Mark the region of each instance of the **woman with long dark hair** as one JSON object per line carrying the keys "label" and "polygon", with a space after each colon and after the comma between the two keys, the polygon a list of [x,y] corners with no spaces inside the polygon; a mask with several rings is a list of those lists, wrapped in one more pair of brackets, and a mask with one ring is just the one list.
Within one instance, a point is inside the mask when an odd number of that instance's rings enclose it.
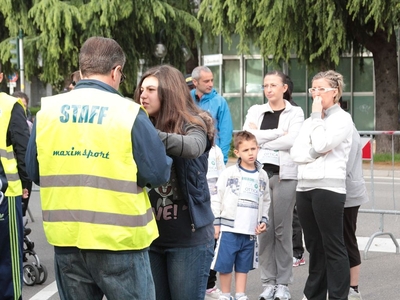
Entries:
{"label": "woman with long dark hair", "polygon": [[143,76],[135,92],[134,100],[142,105],[146,109],[166,148],[167,153],[173,160],[170,180],[164,185],[149,191],[149,195],[159,229],[159,236],[152,244],[150,248],[150,260],[156,291],[156,300],[185,300],[189,299],[204,300],[207,280],[214,250],[214,217],[210,205],[210,194],[208,190],[207,180],[208,152],[213,144],[214,128],[211,116],[197,107],[190,95],[184,78],[180,71],[169,65],[161,65],[149,69]]}

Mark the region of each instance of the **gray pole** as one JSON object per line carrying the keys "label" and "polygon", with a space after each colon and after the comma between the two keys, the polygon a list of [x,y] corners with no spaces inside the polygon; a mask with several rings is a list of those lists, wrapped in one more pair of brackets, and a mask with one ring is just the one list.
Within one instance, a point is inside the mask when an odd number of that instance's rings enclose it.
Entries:
{"label": "gray pole", "polygon": [[24,72],[24,64],[23,45],[23,31],[21,28],[19,31],[19,37],[18,39],[19,43],[19,47],[20,71],[20,88],[23,93],[25,91]]}

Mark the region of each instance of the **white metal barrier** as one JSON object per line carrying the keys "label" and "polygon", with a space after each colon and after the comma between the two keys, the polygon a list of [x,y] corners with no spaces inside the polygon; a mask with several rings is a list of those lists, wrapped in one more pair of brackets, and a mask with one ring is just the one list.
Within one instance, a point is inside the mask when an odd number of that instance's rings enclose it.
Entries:
{"label": "white metal barrier", "polygon": [[[370,169],[371,191],[371,196],[370,201],[372,201],[372,209],[360,209],[359,212],[361,213],[380,214],[380,222],[379,229],[376,233],[372,234],[368,241],[364,250],[364,259],[367,259],[367,255],[370,247],[375,237],[379,236],[388,235],[392,240],[396,248],[396,254],[399,254],[399,245],[393,233],[384,231],[384,215],[400,215],[400,211],[398,209],[397,211],[394,188],[395,184],[395,179],[394,146],[394,135],[400,135],[400,131],[359,131],[360,136],[368,136],[371,142],[367,144],[370,148],[367,152],[371,154],[370,159]],[[392,191],[393,209],[387,210],[375,209],[375,198],[374,183],[374,179],[373,140],[376,135],[390,135],[392,140],[392,149],[391,153],[392,159]]]}

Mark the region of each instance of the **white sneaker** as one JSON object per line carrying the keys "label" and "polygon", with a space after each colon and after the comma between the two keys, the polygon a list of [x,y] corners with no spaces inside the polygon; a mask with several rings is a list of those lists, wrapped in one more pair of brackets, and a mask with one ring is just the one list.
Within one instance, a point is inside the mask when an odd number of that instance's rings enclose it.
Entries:
{"label": "white sneaker", "polygon": [[245,295],[238,298],[235,298],[235,300],[248,300],[250,299],[246,296],[248,295]]}
{"label": "white sneaker", "polygon": [[221,300],[234,300],[234,299],[231,295],[229,298],[225,296],[221,295],[220,295],[218,299]]}
{"label": "white sneaker", "polygon": [[350,287],[348,298],[348,300],[362,300],[362,298],[360,292],[356,292],[353,288]]}
{"label": "white sneaker", "polygon": [[304,294],[302,300],[308,300]]}
{"label": "white sneaker", "polygon": [[297,267],[300,266],[305,265],[306,262],[305,261],[304,255],[302,255],[301,258],[293,257],[293,267]]}
{"label": "white sneaker", "polygon": [[289,288],[285,285],[279,285],[281,284],[277,285],[274,297],[274,300],[290,300],[291,298],[291,296],[289,292]]}
{"label": "white sneaker", "polygon": [[274,300],[275,289],[275,285],[266,284],[268,285],[264,285],[264,290],[259,296],[259,300]]}
{"label": "white sneaker", "polygon": [[214,288],[206,290],[205,299],[206,300],[220,299],[220,297],[222,293],[215,285]]}

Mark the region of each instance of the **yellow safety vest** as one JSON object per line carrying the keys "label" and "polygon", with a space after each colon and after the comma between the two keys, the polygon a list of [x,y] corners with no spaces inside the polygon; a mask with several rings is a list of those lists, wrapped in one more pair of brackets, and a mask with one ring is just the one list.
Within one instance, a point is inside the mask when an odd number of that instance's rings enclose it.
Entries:
{"label": "yellow safety vest", "polygon": [[68,93],[42,99],[42,107],[36,118],[36,138],[39,166],[44,229],[49,243],[59,247],[73,246],[82,249],[123,250],[138,250],[148,247],[154,239],[158,237],[158,231],[148,196],[146,191],[137,186],[137,167],[132,155],[131,130],[140,108],[139,105],[116,94],[92,88],[82,88]]}
{"label": "yellow safety vest", "polygon": [[18,172],[17,163],[14,152],[12,144],[7,147],[7,133],[11,117],[11,113],[15,104],[17,102],[23,107],[22,102],[18,99],[14,97],[8,95],[4,93],[0,93],[0,155],[6,177],[8,181],[8,187],[5,193],[5,195],[9,197],[20,196],[22,195],[22,186]]}

